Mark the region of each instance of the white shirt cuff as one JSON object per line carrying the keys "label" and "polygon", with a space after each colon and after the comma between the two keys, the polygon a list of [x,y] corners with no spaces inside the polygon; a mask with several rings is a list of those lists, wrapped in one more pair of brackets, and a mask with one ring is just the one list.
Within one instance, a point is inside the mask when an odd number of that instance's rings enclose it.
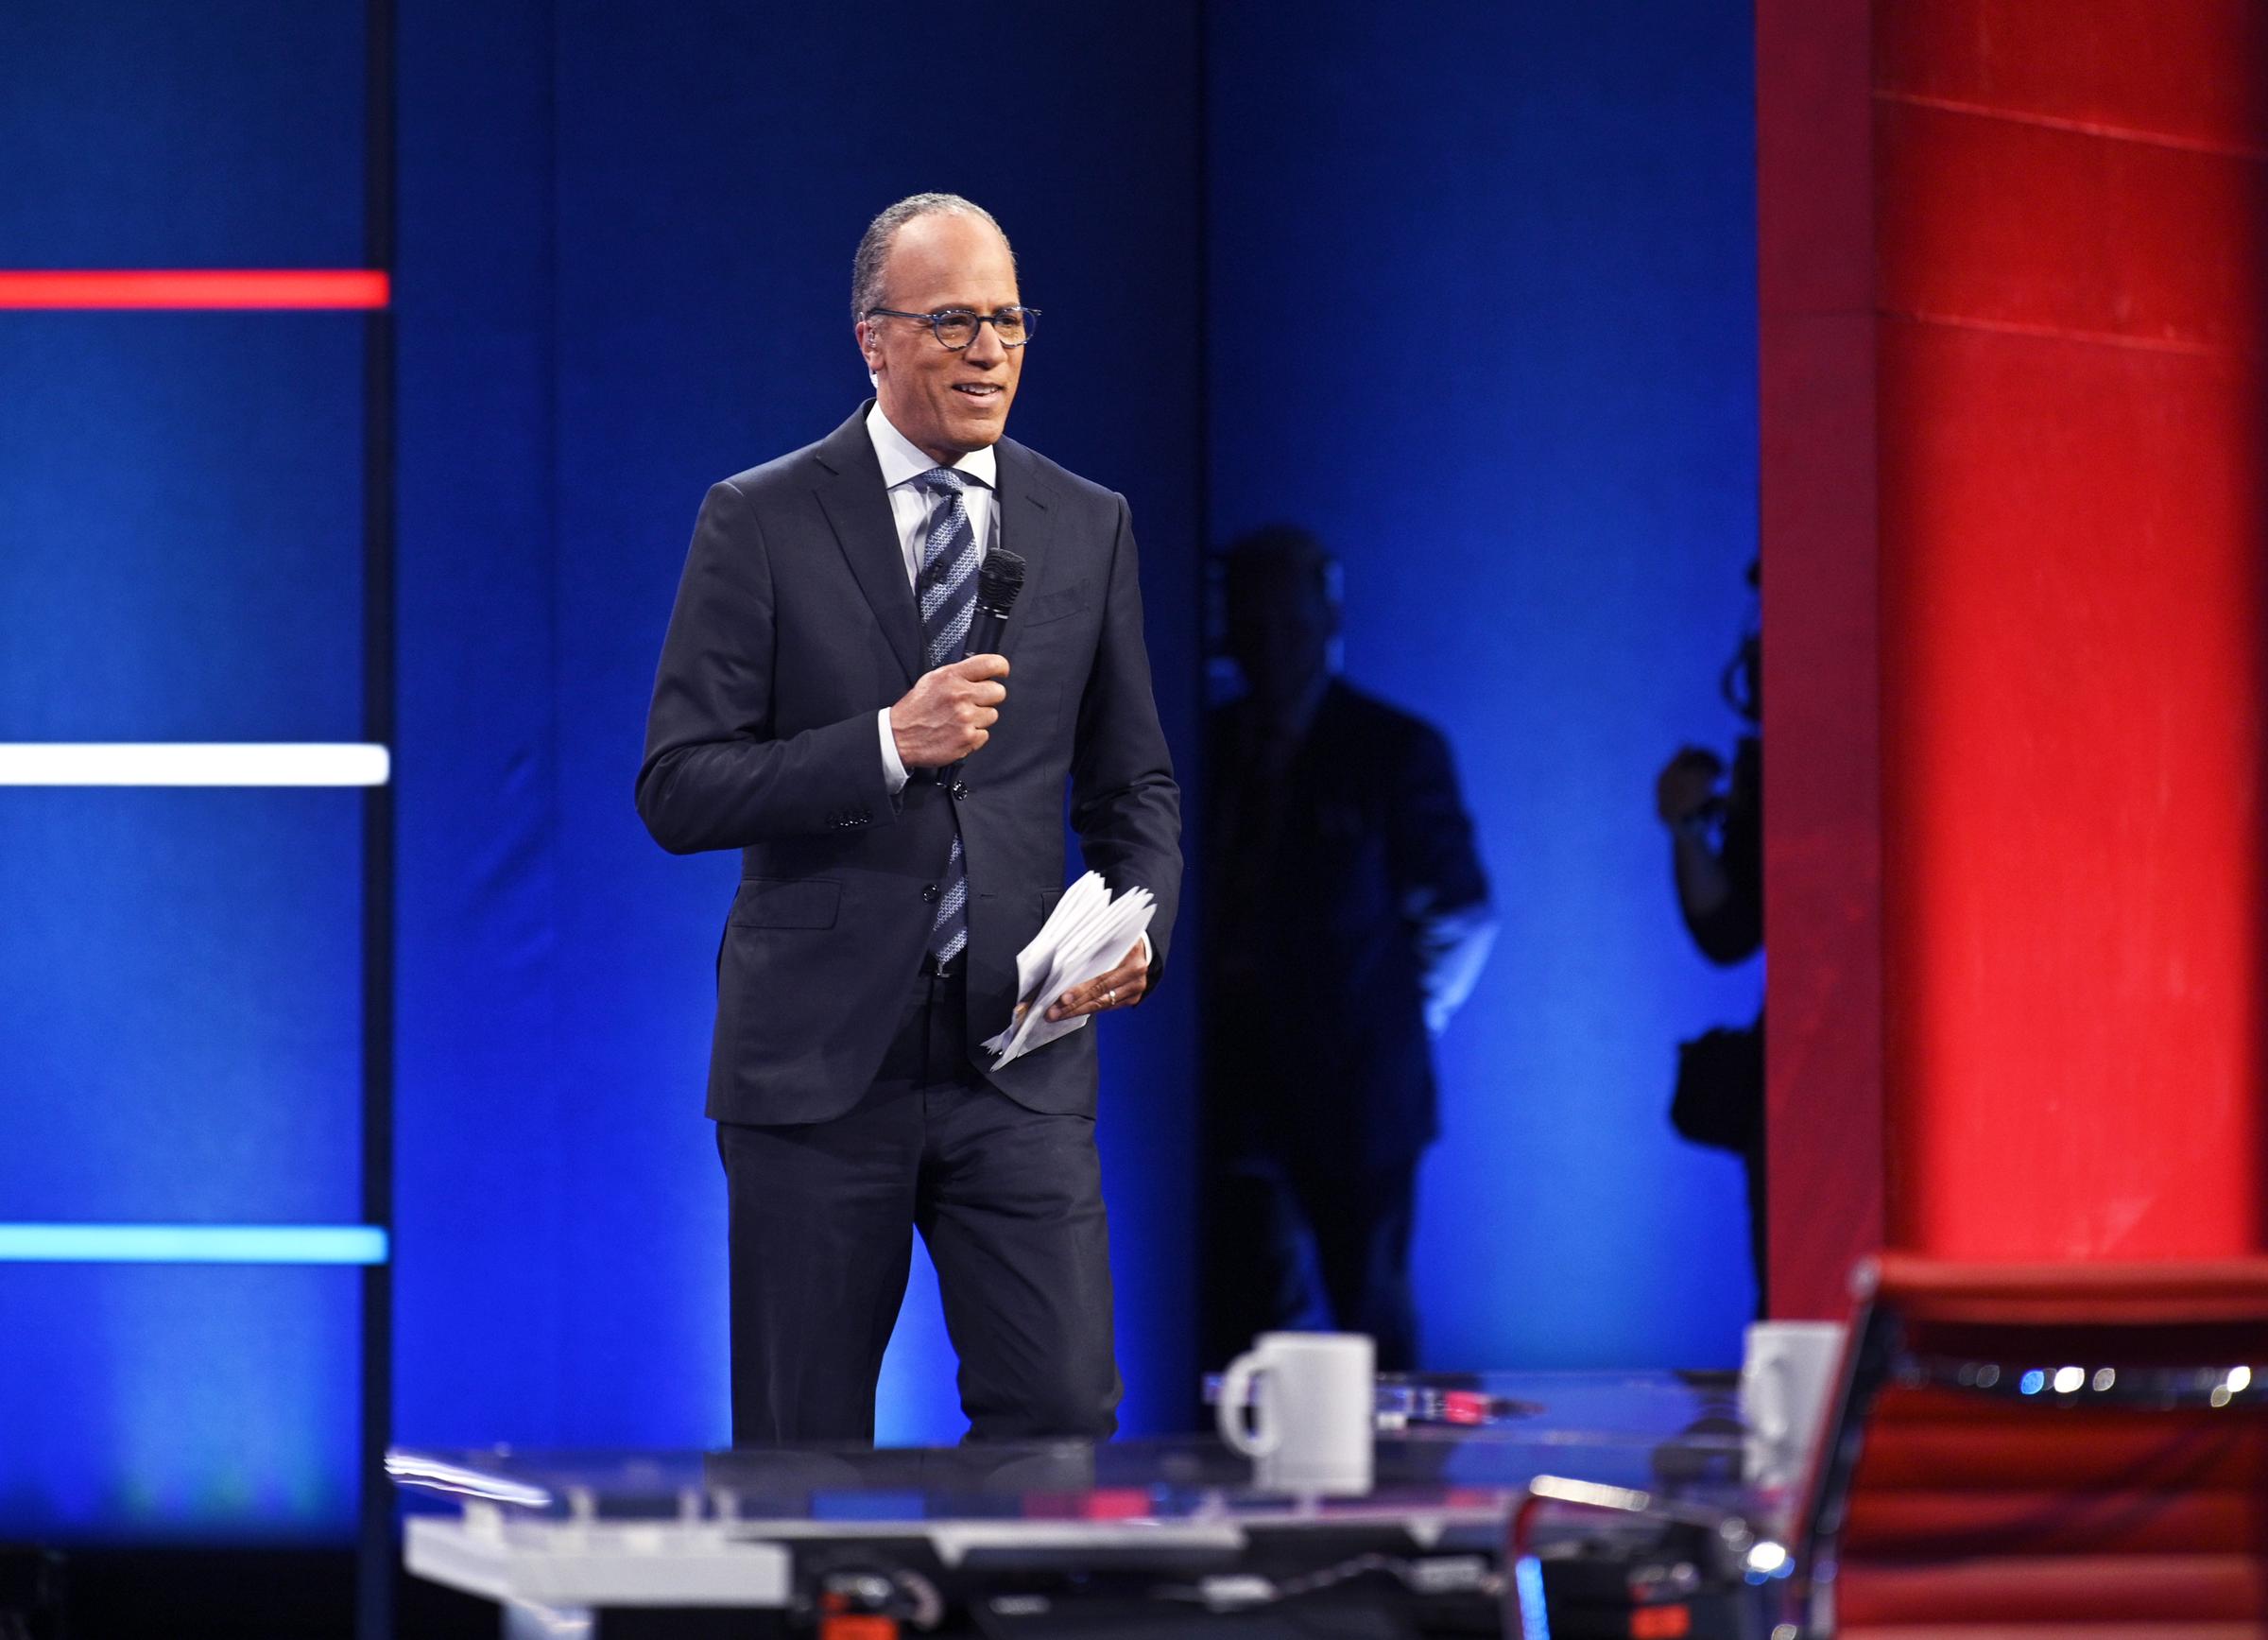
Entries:
{"label": "white shirt cuff", "polygon": [[878,715],[878,722],[883,767],[887,789],[893,796],[902,791],[910,778],[898,753],[890,722],[890,709],[883,708]]}

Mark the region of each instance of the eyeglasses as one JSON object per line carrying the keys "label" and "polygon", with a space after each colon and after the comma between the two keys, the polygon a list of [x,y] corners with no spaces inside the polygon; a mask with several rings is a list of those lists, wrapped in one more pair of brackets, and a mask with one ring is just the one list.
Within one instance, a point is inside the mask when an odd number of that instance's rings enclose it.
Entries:
{"label": "eyeglasses", "polygon": [[868,310],[868,317],[896,317],[928,322],[940,344],[951,351],[963,351],[971,344],[983,324],[990,323],[1004,347],[1017,348],[1030,340],[1041,313],[1036,308],[1022,305],[1005,307],[988,315],[963,309],[949,309],[921,313],[877,307]]}

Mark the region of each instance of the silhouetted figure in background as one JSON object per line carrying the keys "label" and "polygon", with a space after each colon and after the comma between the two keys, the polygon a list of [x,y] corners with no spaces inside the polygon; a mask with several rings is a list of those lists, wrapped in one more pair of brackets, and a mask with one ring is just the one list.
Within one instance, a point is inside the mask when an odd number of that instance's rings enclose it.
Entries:
{"label": "silhouetted figure in background", "polygon": [[1373,1336],[1382,1371],[1416,1366],[1417,1321],[1407,1271],[1417,1165],[1438,1130],[1430,1042],[1470,991],[1494,933],[1487,889],[1445,741],[1435,730],[1332,677],[1330,653],[1339,624],[1335,563],[1307,532],[1280,527],[1240,540],[1225,558],[1227,645],[1247,685],[1244,697],[1215,713],[1209,728],[1209,827],[1206,1310],[1208,1364],[1219,1365],[1262,1331],[1294,1323],[1311,1309],[1302,1247],[1309,1246],[1336,1325]]}
{"label": "silhouetted figure in background", "polygon": [[[1662,769],[1657,783],[1657,811],[1671,832],[1674,873],[1680,912],[1694,943],[1711,961],[1728,967],[1757,954],[1763,941],[1762,814],[1760,737],[1752,733],[1739,737],[1730,769],[1713,751],[1682,747]],[[1764,1146],[1764,1021],[1762,1010],[1748,1027],[1718,1028],[1682,1044],[1671,1117],[1684,1138],[1740,1155],[1744,1167],[1758,1314],[1766,1314],[1766,1174]],[[1723,675],[1725,699],[1753,727],[1761,727],[1761,646],[1753,628]],[[1747,576],[1752,589],[1758,584],[1759,568],[1752,563]]]}

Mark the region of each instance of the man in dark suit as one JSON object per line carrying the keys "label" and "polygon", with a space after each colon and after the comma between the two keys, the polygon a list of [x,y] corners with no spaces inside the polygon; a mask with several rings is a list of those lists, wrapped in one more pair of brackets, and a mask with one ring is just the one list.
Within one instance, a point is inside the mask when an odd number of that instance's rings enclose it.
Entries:
{"label": "man in dark suit", "polygon": [[[1129,515],[1125,500],[1002,437],[1038,312],[1022,304],[1011,249],[989,215],[954,195],[922,195],[889,208],[869,228],[853,263],[853,324],[877,395],[822,441],[713,485],[700,512],[658,670],[636,802],[649,831],[671,852],[740,848],[743,876],[723,933],[708,1098],[729,1186],[734,1441],[872,1439],[876,1375],[902,1300],[917,1227],[935,1262],[972,1439],[1110,1435],[1118,1398],[1105,1220],[1093,1129],[1097,1079],[1094,1028],[1082,1028],[995,1072],[971,1044],[1007,1026],[1016,997],[1016,959],[1061,892],[1064,784],[1085,858],[1117,890],[1146,887],[1159,902],[1149,937],[1108,975],[1048,1004],[1057,1018],[1136,1005],[1163,962],[1178,891],[1178,794],[1152,698]],[[1028,567],[997,654],[964,655],[978,564],[1005,549]]]}
{"label": "man in dark suit", "polygon": [[1494,932],[1487,889],[1445,741],[1433,727],[1333,678],[1329,658],[1339,622],[1335,564],[1307,531],[1277,527],[1243,539],[1224,561],[1228,645],[1246,685],[1243,698],[1216,713],[1210,729],[1208,851],[1216,888],[1206,919],[1210,1011],[1206,1067],[1208,1355],[1216,1363],[1244,1347],[1255,1333],[1295,1323],[1309,1312],[1308,1249],[1337,1325],[1374,1337],[1381,1369],[1404,1372],[1417,1366],[1417,1317],[1406,1270],[1418,1161],[1438,1130],[1431,1042],[1470,990]]}

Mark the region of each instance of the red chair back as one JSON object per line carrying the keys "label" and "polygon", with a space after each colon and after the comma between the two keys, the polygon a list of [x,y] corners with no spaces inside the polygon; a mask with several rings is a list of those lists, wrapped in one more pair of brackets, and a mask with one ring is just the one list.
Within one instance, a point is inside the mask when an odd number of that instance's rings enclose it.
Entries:
{"label": "red chair back", "polygon": [[1839,1404],[1831,1413],[1813,1477],[1802,1574],[1809,1632],[1874,1640],[2268,1640],[2268,1259],[2140,1266],[1973,1266],[1884,1254],[1863,1276]]}

